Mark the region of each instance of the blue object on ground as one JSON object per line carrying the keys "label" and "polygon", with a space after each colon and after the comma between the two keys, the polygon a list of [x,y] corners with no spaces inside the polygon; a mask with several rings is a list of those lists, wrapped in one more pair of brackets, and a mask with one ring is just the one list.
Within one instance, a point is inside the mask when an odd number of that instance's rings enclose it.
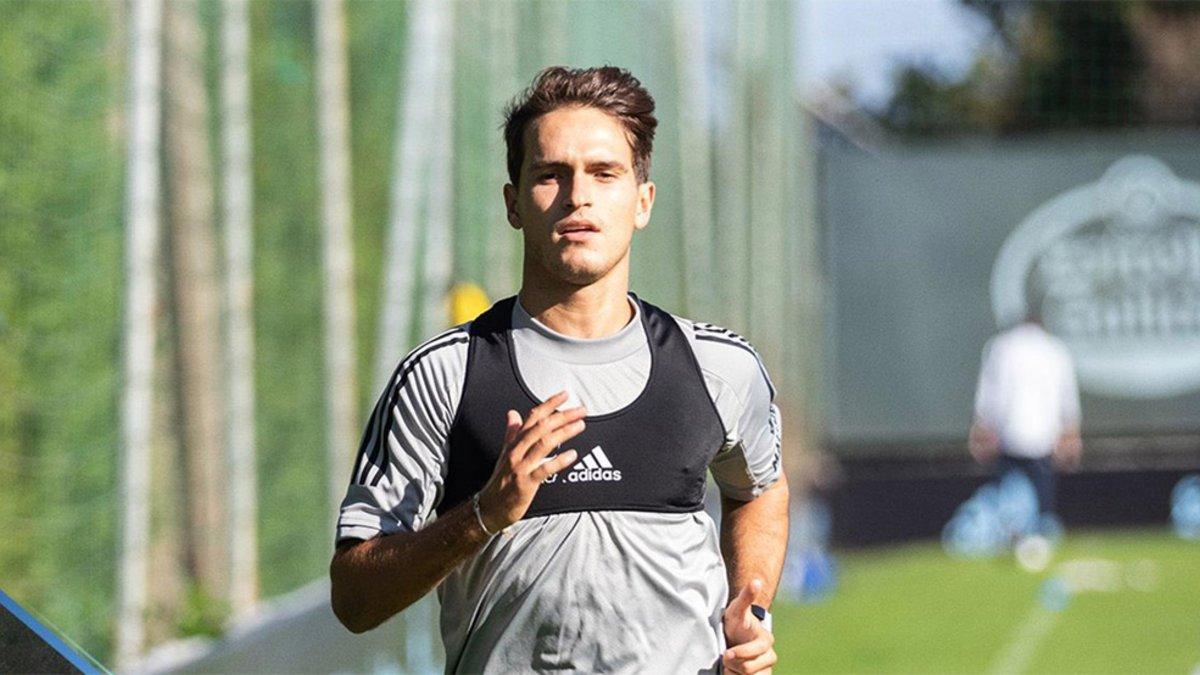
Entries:
{"label": "blue object on ground", "polygon": [[1188,539],[1200,539],[1200,474],[1190,474],[1183,477],[1171,492],[1171,518],[1173,527],[1178,536]]}
{"label": "blue object on ground", "polygon": [[809,603],[818,602],[829,596],[836,587],[838,577],[836,560],[829,552],[822,550],[812,550],[803,559],[803,590],[801,598],[803,602]]}
{"label": "blue object on ground", "polygon": [[1043,607],[1052,611],[1062,611],[1069,603],[1071,596],[1070,586],[1060,577],[1051,577],[1041,584],[1039,591],[1038,598]]}
{"label": "blue object on ground", "polygon": [[1001,555],[1015,540],[1031,534],[1041,534],[1054,541],[1061,537],[1061,525],[1054,519],[1040,518],[1036,492],[1030,480],[1021,472],[1013,471],[1004,475],[999,481],[983,485],[965,502],[956,511],[952,518],[943,529],[942,540],[945,550],[952,555],[969,558],[987,558]]}
{"label": "blue object on ground", "polygon": [[1039,506],[1036,491],[1030,479],[1021,471],[1008,471],[1000,480],[997,495],[997,502],[1001,524],[1010,540],[1033,533],[1038,524]]}
{"label": "blue object on ground", "polygon": [[801,503],[793,504],[790,510],[790,529],[788,547],[778,591],[781,598],[795,602],[814,602],[824,599],[837,587],[837,567],[835,558],[827,551],[831,527],[831,516],[828,508],[821,500],[813,498]]}

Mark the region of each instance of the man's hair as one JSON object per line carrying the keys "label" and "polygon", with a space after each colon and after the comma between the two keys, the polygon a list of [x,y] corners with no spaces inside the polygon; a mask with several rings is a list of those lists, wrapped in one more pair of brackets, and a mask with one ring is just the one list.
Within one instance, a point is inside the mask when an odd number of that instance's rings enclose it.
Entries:
{"label": "man's hair", "polygon": [[512,102],[506,110],[504,132],[507,151],[507,167],[511,184],[517,185],[525,153],[524,136],[529,124],[542,115],[563,107],[592,107],[612,115],[624,126],[633,154],[633,167],[637,181],[641,183],[648,181],[653,139],[657,121],[654,115],[654,100],[638,79],[624,69],[610,66],[582,69],[569,69],[559,65],[541,70],[527,89]]}

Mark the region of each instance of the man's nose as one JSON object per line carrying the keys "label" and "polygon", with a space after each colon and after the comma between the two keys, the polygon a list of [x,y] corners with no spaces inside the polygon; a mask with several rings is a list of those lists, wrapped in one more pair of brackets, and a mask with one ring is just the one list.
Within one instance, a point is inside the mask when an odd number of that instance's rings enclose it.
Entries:
{"label": "man's nose", "polygon": [[586,174],[575,174],[571,179],[567,191],[567,205],[572,211],[577,210],[582,207],[591,205],[592,199],[592,189],[591,182]]}

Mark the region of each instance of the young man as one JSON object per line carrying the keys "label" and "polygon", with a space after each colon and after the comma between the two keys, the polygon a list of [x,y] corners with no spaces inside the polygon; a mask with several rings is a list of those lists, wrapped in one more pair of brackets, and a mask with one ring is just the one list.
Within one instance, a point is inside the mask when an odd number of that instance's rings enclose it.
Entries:
{"label": "young man", "polygon": [[[510,184],[503,187],[508,220],[524,237],[523,279],[519,296],[501,301],[474,321],[433,337],[402,360],[370,419],[338,525],[338,547],[331,565],[333,609],[341,621],[354,632],[369,630],[437,588],[448,672],[518,672],[560,670],[644,673],[765,672],[776,662],[768,615],[786,549],[788,491],[780,466],[780,428],[769,378],[747,341],[724,329],[672,316],[628,293],[631,238],[650,221],[656,190],[648,176],[655,121],[653,99],[629,72],[609,67],[583,70],[547,68],[509,111],[505,130]],[[711,470],[724,497],[721,532],[702,509],[706,470]]]}

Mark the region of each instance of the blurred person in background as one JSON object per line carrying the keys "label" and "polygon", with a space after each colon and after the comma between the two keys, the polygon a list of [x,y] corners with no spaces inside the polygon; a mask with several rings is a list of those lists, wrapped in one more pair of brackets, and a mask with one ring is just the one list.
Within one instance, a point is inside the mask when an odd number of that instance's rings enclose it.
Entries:
{"label": "blurred person in background", "polygon": [[1040,515],[1057,517],[1055,502],[1056,471],[1075,471],[1081,461],[1080,406],[1074,364],[1064,343],[1046,331],[1037,313],[1031,313],[1023,322],[992,338],[984,348],[975,401],[975,418],[969,436],[969,449],[974,458],[985,466],[994,464],[997,477],[1018,470],[1029,479],[1036,491]]}
{"label": "blurred person in background", "polygon": [[[582,70],[547,68],[508,111],[505,129],[510,184],[503,186],[508,220],[524,239],[522,288],[472,321],[426,341],[402,360],[368,423],[338,524],[337,547],[331,565],[333,611],[355,633],[373,628],[437,588],[447,672],[521,672],[559,670],[639,673],[764,672],[776,663],[769,612],[787,548],[788,490],[780,464],[780,423],[772,386],[757,354],[745,339],[725,329],[672,315],[629,293],[629,258],[633,235],[648,225],[656,191],[648,176],[655,121],[653,100],[637,79],[622,69],[605,67]],[[712,473],[723,497],[720,532],[702,508],[707,470]]]}

